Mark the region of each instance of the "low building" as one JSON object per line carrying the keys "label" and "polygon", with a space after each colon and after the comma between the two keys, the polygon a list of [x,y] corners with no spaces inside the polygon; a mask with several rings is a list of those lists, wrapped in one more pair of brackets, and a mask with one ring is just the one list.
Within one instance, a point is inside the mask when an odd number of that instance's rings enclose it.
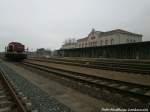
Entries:
{"label": "low building", "polygon": [[37,49],[36,53],[36,57],[46,57],[47,58],[51,56],[52,51],[48,49],[42,48],[38,48],[40,49]]}
{"label": "low building", "polygon": [[99,31],[95,31],[95,29],[92,29],[92,30],[87,37],[79,39],[76,43],[68,44],[64,44],[61,48],[61,49],[65,49],[80,48],[88,47],[101,46],[109,45],[122,44],[129,43],[142,42],[142,36],[141,34],[137,34],[129,32],[124,30],[118,29],[110,31],[105,32]]}

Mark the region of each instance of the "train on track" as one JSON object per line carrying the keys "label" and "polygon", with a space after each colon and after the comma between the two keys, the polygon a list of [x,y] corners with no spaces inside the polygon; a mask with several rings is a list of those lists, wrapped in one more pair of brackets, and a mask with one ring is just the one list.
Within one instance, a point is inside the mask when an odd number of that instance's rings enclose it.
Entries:
{"label": "train on track", "polygon": [[22,43],[16,42],[12,42],[10,43],[9,43],[7,47],[5,49],[5,58],[10,60],[17,61],[19,60],[20,61],[27,58],[27,53],[25,51],[25,47]]}

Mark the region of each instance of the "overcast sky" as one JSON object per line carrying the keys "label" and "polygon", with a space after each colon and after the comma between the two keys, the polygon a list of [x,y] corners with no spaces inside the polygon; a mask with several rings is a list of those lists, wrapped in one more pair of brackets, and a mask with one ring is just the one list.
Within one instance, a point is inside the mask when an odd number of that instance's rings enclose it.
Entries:
{"label": "overcast sky", "polygon": [[99,31],[107,31],[118,28],[141,34],[143,35],[143,40],[145,41],[150,40],[150,0],[0,0],[0,51],[3,51],[5,45],[12,41],[16,41],[21,42],[31,49],[41,48],[41,47],[53,49],[59,49],[63,43],[64,40],[68,38],[82,38],[88,35],[92,28]]}

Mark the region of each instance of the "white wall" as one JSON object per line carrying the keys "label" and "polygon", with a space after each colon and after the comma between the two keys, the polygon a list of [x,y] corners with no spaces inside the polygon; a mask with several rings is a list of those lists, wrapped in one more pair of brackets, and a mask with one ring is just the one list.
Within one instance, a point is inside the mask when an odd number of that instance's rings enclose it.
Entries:
{"label": "white wall", "polygon": [[[134,35],[136,36],[132,35],[120,34],[120,41],[121,39],[120,43],[130,43],[138,42],[142,42],[142,37],[141,37]],[[128,39],[128,42],[127,41]]]}
{"label": "white wall", "polygon": [[[95,35],[94,34],[95,38],[96,39],[92,39],[90,38],[94,35],[91,35],[89,35],[88,39],[77,41],[77,43],[73,44],[65,45],[61,48],[63,49],[78,48],[90,47],[95,46],[100,46],[106,45],[105,41],[107,40],[107,45],[121,44],[126,43],[140,42],[142,41],[142,37],[140,37],[135,35],[121,34],[117,33],[115,34],[108,35],[101,37],[97,37],[99,36]],[[101,41],[103,41],[102,45],[101,45]],[[113,38],[113,43],[111,42],[112,40]]]}
{"label": "white wall", "polygon": [[[99,46],[106,45],[106,41],[107,41],[107,45],[111,45],[112,43],[111,42],[113,38],[113,44],[118,44],[119,42],[119,38],[118,34],[111,34],[113,35],[109,35],[101,37],[98,39],[98,46]],[[103,43],[101,43],[102,40]],[[102,44],[103,45],[101,45],[101,44]]]}

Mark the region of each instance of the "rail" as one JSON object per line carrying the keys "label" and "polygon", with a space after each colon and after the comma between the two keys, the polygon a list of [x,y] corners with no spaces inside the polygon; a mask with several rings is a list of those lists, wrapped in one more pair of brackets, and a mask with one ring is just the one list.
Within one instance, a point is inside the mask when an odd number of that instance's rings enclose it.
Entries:
{"label": "rail", "polygon": [[32,58],[27,60],[32,60],[46,62],[61,64],[69,65],[78,66],[92,68],[101,69],[108,70],[119,71],[124,72],[135,73],[148,74],[149,76],[150,72],[150,64],[144,64],[132,63],[128,63],[114,62],[104,61],[98,62],[88,61],[70,60],[54,59],[44,59]]}
{"label": "rail", "polygon": [[104,88],[112,92],[116,92],[121,94],[125,94],[132,97],[140,99],[142,101],[149,103],[150,101],[150,94],[147,93],[150,91],[150,87],[138,84],[130,83],[122,81],[110,79],[98,77],[90,75],[89,77],[89,75],[65,70],[52,67],[45,66],[40,64],[36,64],[31,62],[24,62],[23,64],[28,66],[36,68],[44,71],[53,73],[57,75],[57,76],[66,77],[70,79],[72,79],[79,82],[88,84],[92,87],[100,88]]}
{"label": "rail", "polygon": [[1,69],[0,71],[1,79],[8,90],[14,103],[15,103],[18,111],[21,112],[30,112],[28,111],[27,110],[23,104],[20,100],[20,99],[16,93],[15,89],[14,88],[8,80],[3,71]]}

